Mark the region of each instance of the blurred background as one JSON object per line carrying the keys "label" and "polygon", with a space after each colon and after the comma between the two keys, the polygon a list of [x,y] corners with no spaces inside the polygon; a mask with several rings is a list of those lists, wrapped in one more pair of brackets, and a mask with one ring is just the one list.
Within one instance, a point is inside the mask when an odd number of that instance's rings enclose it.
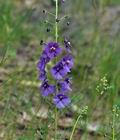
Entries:
{"label": "blurred background", "polygon": [[[71,94],[72,104],[58,113],[59,118],[58,121],[58,140],[68,140],[75,121],[80,113],[82,114],[75,131],[73,140],[110,140],[112,136],[112,132],[113,108],[116,104],[120,108],[120,0],[67,0],[63,3],[59,1],[59,16],[60,18],[66,15],[69,17],[59,22],[59,41],[63,42],[64,35],[65,36],[69,37],[72,45],[72,51],[75,61],[75,65],[71,74],[73,86],[73,90]],[[51,25],[54,24],[54,17],[42,11],[45,10],[55,14],[55,0],[0,0],[0,140],[54,140],[54,106],[50,98],[43,98],[40,94],[39,88],[40,82],[38,79],[38,71],[36,65],[40,57],[42,47],[40,44],[41,40],[47,42],[54,39],[54,27]],[[116,117],[115,126],[114,124],[116,140],[120,140],[120,117]],[[88,106],[88,112],[84,111],[86,106]],[[117,109],[118,115],[119,116],[119,111]],[[50,23],[46,22],[47,19]]]}

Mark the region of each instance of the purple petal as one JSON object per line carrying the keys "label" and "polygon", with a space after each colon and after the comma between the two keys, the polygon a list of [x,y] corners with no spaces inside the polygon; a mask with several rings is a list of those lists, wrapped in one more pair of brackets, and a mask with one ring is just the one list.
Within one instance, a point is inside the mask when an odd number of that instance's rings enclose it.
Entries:
{"label": "purple petal", "polygon": [[54,78],[58,80],[62,79],[63,78],[59,72],[55,72],[57,71],[55,69],[51,69],[51,73]]}
{"label": "purple petal", "polygon": [[58,80],[62,79],[69,71],[69,70],[66,66],[65,68],[61,62],[59,62],[51,69],[51,73],[54,78]]}
{"label": "purple petal", "polygon": [[62,109],[60,108],[65,108],[65,105],[61,102],[63,101],[58,101],[58,103],[56,103],[57,108]]}
{"label": "purple petal", "polygon": [[60,90],[61,93],[67,93],[73,90],[71,88],[71,83],[66,81],[67,80],[60,82],[58,83]]}
{"label": "purple petal", "polygon": [[48,81],[44,81],[41,86],[40,89],[43,96],[49,96],[47,95],[52,94],[56,92],[56,89],[54,85],[50,85],[49,86]]}
{"label": "purple petal", "polygon": [[67,55],[63,57],[62,61],[61,61],[63,65],[67,67],[69,69],[71,69],[72,68],[74,64],[73,60],[73,56],[71,55]]}
{"label": "purple petal", "polygon": [[45,64],[44,59],[40,59],[40,60],[37,65],[38,69],[40,70],[44,70],[45,68]]}
{"label": "purple petal", "polygon": [[40,70],[44,70],[46,65],[50,60],[50,59],[43,50],[42,56],[41,56],[39,61],[37,65],[38,69]]}
{"label": "purple petal", "polygon": [[49,93],[55,93],[56,91],[56,89],[54,85],[50,85],[48,89],[49,91]]}
{"label": "purple petal", "polygon": [[60,48],[58,43],[54,42],[48,42],[50,43],[46,44],[45,49],[46,50],[44,50],[49,58],[52,59],[57,56],[62,52],[62,49]]}
{"label": "purple petal", "polygon": [[47,77],[46,72],[47,71],[43,70],[40,72],[39,79],[40,80],[44,81]]}
{"label": "purple petal", "polygon": [[64,108],[69,105],[71,101],[70,98],[63,94],[59,94],[55,96],[53,100],[54,104],[58,107],[57,108],[61,109]]}

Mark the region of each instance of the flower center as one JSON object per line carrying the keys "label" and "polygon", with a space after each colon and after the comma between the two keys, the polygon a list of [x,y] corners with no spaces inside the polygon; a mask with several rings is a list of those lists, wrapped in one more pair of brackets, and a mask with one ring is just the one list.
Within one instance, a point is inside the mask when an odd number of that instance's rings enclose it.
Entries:
{"label": "flower center", "polygon": [[43,87],[46,89],[49,85],[46,83],[44,83]]}
{"label": "flower center", "polygon": [[52,46],[50,49],[51,51],[55,51],[56,49],[56,48]]}
{"label": "flower center", "polygon": [[67,59],[66,64],[69,64],[71,62],[68,60]]}
{"label": "flower center", "polygon": [[57,73],[58,72],[63,69],[63,65],[61,64],[59,64],[56,68]]}
{"label": "flower center", "polygon": [[65,99],[64,98],[64,96],[60,95],[59,98],[61,100]]}
{"label": "flower center", "polygon": [[67,84],[71,82],[70,81],[67,77],[67,79],[65,79],[65,81]]}
{"label": "flower center", "polygon": [[57,67],[56,69],[58,73],[60,69],[60,68],[61,67]]}

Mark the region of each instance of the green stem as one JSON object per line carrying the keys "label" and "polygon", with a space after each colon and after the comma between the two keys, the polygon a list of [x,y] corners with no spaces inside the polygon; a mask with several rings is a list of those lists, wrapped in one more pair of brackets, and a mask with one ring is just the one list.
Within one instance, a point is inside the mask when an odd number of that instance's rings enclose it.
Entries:
{"label": "green stem", "polygon": [[55,21],[55,33],[56,43],[58,40],[58,22],[56,22],[56,19],[58,19],[58,0],[56,0],[56,8]]}
{"label": "green stem", "polygon": [[57,108],[55,106],[55,140],[57,140]]}
{"label": "green stem", "polygon": [[[57,43],[58,41],[58,22],[56,21],[58,18],[58,0],[56,0],[56,7],[55,20],[55,37]],[[55,106],[55,140],[57,140],[57,123],[58,117],[57,108]],[[57,62],[57,59],[56,60]]]}
{"label": "green stem", "polygon": [[114,110],[113,116],[112,129],[112,140],[115,140],[115,114],[116,114]]}
{"label": "green stem", "polygon": [[74,133],[79,120],[81,116],[81,114],[80,114],[77,119],[73,127],[72,134],[71,132],[70,140],[72,140],[73,136]]}

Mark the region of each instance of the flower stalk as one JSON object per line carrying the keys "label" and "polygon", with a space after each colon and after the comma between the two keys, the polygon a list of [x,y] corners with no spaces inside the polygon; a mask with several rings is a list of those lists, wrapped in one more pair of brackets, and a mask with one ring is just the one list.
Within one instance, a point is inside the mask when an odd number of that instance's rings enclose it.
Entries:
{"label": "flower stalk", "polygon": [[56,0],[56,8],[55,21],[55,34],[56,42],[58,42],[58,21],[57,23],[58,15],[58,0]]}
{"label": "flower stalk", "polygon": [[[58,25],[60,20],[58,18],[58,0],[55,0],[55,21],[54,25],[55,33],[55,41],[50,41],[46,43],[43,44],[43,49],[38,63],[37,65],[39,72],[39,80],[43,82],[41,83],[40,87],[40,91],[42,95],[42,96],[46,97],[51,95],[53,98],[53,102],[55,106],[55,140],[56,140],[57,134],[57,124],[58,116],[57,109],[62,109],[69,105],[71,102],[71,100],[68,93],[71,91],[71,82],[68,74],[70,73],[73,66],[73,58],[70,50],[71,48],[70,40],[69,42],[66,38],[64,41],[64,48],[61,47],[61,43],[59,42],[58,41]],[[46,69],[48,63],[54,60],[55,63],[49,71]],[[51,75],[54,81],[55,81],[54,84],[50,84],[50,80],[48,79],[48,75],[50,71],[50,73]],[[62,58],[58,60],[58,58],[56,58],[62,54],[65,54]],[[44,13],[46,13],[45,11],[44,9]],[[43,41],[41,42],[43,43]]]}
{"label": "flower stalk", "polygon": [[[55,37],[57,43],[58,41],[58,21],[57,23],[58,15],[58,0],[56,0],[56,7],[55,20]],[[57,111],[57,107],[55,105],[55,140],[57,140],[57,125],[58,117],[57,119],[58,112]],[[57,62],[57,57],[56,60],[55,62]]]}

